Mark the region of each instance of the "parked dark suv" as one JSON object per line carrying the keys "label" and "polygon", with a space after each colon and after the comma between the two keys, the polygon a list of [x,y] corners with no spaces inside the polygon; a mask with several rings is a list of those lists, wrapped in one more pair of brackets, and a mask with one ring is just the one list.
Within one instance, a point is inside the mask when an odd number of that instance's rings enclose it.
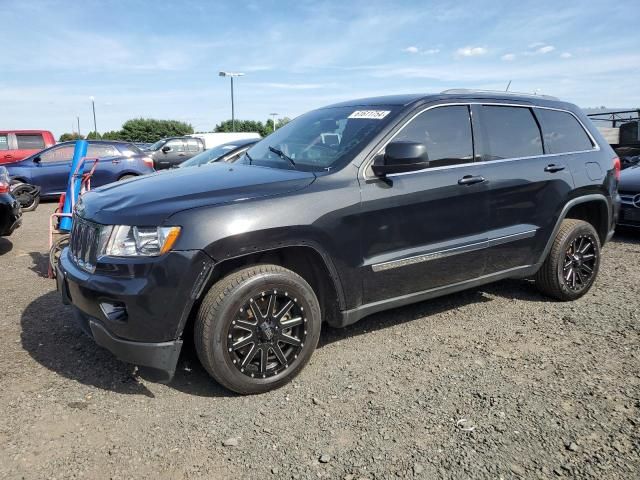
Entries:
{"label": "parked dark suv", "polygon": [[[578,107],[549,97],[447,90],[441,94],[392,96],[345,102],[304,114],[247,150],[244,158],[233,164],[214,164],[205,169],[180,169],[94,190],[84,195],[78,204],[69,248],[62,253],[57,280],[64,302],[72,304],[77,319],[96,341],[123,360],[173,375],[185,332],[193,332],[197,352],[204,367],[219,383],[239,393],[259,393],[285,384],[305,366],[317,344],[323,321],[333,326],[346,326],[372,313],[507,278],[533,277],[542,293],[559,300],[575,300],[592,287],[600,264],[600,249],[613,233],[618,208],[617,187],[619,164],[614,153]],[[120,208],[125,201],[136,209]]]}
{"label": "parked dark suv", "polygon": [[205,150],[205,145],[203,139],[192,137],[170,137],[159,140],[144,150],[153,158],[155,170],[159,170],[174,167],[189,159]]}

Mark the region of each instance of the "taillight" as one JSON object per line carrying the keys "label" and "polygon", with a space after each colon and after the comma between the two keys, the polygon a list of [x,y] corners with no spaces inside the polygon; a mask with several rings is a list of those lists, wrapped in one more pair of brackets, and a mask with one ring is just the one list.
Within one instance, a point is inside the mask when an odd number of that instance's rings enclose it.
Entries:
{"label": "taillight", "polygon": [[616,156],[613,160],[614,173],[616,180],[620,181],[621,164],[620,159]]}
{"label": "taillight", "polygon": [[152,168],[154,168],[154,163],[152,158],[150,157],[143,157],[143,162],[148,166]]}
{"label": "taillight", "polygon": [[9,183],[5,181],[0,180],[0,194],[5,193],[9,193],[10,187]]}

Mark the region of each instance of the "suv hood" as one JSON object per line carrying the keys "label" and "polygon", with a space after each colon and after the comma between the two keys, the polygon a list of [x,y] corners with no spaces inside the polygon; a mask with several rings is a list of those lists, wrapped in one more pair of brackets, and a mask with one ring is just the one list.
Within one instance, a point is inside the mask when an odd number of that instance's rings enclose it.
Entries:
{"label": "suv hood", "polygon": [[148,226],[159,225],[169,216],[183,210],[232,202],[237,202],[288,193],[306,187],[316,179],[313,173],[256,166],[219,164],[212,164],[207,166],[169,170],[121,182],[117,182],[91,191],[83,195],[76,208],[81,216],[102,224],[144,225]]}
{"label": "suv hood", "polygon": [[618,189],[620,192],[633,193],[640,193],[640,164],[635,166],[629,167],[621,171],[620,181],[619,182]]}

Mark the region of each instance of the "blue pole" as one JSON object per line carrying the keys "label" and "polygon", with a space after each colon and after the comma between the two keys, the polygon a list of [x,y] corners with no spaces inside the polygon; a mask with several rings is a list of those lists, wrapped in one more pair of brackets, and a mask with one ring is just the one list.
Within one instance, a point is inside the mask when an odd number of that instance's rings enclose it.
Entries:
{"label": "blue pole", "polygon": [[[65,200],[62,213],[71,213],[71,208],[76,202],[78,198],[81,186],[81,181],[84,168],[84,164],[82,164],[78,170],[78,176],[74,179],[73,174],[83,158],[86,157],[88,144],[87,140],[77,140],[75,144],[74,154],[69,174]],[[60,230],[71,231],[72,219],[68,217],[62,217],[59,226]],[[71,199],[72,186],[73,182],[73,190],[75,198]]]}

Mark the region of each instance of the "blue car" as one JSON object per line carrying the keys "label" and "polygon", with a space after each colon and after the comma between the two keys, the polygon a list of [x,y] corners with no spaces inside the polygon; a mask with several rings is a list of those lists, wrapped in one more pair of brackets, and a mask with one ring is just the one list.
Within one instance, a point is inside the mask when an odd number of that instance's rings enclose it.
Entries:
{"label": "blue car", "polygon": [[[6,166],[12,180],[32,184],[41,188],[40,197],[48,197],[57,196],[66,191],[67,183],[76,142],[63,142],[39,152],[21,161]],[[151,173],[155,171],[153,167],[153,160],[131,142],[97,141],[88,141],[87,158],[99,158],[99,162],[91,180],[91,186],[96,187],[108,184],[113,182]]]}

